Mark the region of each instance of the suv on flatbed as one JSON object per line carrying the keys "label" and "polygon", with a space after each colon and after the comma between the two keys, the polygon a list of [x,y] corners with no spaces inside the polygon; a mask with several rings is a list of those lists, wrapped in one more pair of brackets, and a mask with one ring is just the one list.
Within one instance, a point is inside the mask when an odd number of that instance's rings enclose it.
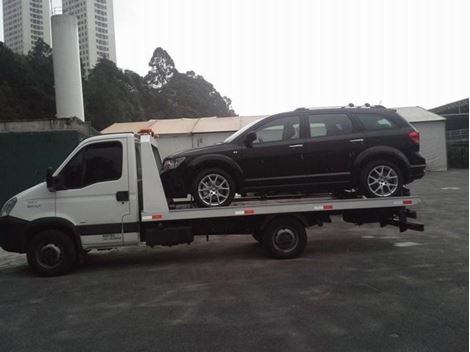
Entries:
{"label": "suv on flatbed", "polygon": [[300,109],[263,118],[253,122],[233,134],[222,143],[217,145],[184,151],[165,158],[161,175],[167,198],[181,198],[191,194],[199,205],[204,207],[229,205],[236,193],[244,194],[251,192],[262,194],[293,192],[311,193],[316,192],[334,192],[355,188],[368,197],[388,197],[401,195],[402,186],[424,176],[425,160],[419,151],[419,133],[393,109],[376,106],[372,107],[356,107]]}

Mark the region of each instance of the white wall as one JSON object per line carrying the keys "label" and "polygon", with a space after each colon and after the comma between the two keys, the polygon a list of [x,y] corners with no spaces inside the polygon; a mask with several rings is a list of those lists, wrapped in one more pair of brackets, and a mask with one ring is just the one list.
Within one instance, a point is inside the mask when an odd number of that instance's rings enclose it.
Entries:
{"label": "white wall", "polygon": [[415,128],[420,132],[420,148],[421,152],[426,159],[427,170],[432,171],[443,171],[447,170],[447,157],[446,142],[445,121],[430,121],[428,122],[422,122],[412,123]]}
{"label": "white wall", "polygon": [[192,143],[192,138],[190,134],[185,135],[162,135],[157,138],[157,142],[159,147],[160,156],[162,160],[167,156],[181,151],[193,148]]}
{"label": "white wall", "polygon": [[192,135],[192,140],[193,146],[194,148],[208,146],[216,144],[222,142],[233,133],[231,132],[214,132],[212,133],[197,133]]}

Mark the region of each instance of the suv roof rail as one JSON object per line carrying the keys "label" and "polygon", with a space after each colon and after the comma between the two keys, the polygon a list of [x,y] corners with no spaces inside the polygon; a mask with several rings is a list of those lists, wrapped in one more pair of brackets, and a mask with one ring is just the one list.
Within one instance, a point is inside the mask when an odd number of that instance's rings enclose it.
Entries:
{"label": "suv roof rail", "polygon": [[386,107],[382,105],[372,105],[368,103],[366,103],[363,105],[359,105],[355,106],[353,103],[349,103],[348,105],[341,107],[344,108],[377,108],[386,109]]}

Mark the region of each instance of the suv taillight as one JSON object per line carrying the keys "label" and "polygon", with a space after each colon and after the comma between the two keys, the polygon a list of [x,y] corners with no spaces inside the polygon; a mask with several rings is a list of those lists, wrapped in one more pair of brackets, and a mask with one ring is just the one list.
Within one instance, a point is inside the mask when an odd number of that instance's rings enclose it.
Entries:
{"label": "suv taillight", "polygon": [[412,131],[408,133],[408,135],[412,141],[416,144],[419,144],[420,142],[420,133],[417,131]]}

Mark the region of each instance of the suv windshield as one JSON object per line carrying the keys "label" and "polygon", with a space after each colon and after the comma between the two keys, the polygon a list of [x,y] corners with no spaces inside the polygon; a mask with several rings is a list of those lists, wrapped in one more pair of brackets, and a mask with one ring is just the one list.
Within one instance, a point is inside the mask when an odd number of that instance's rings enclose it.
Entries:
{"label": "suv windshield", "polygon": [[239,130],[233,134],[228,137],[223,143],[229,143],[233,142],[236,138],[242,134],[247,130],[260,121],[267,117],[262,117],[250,123]]}

